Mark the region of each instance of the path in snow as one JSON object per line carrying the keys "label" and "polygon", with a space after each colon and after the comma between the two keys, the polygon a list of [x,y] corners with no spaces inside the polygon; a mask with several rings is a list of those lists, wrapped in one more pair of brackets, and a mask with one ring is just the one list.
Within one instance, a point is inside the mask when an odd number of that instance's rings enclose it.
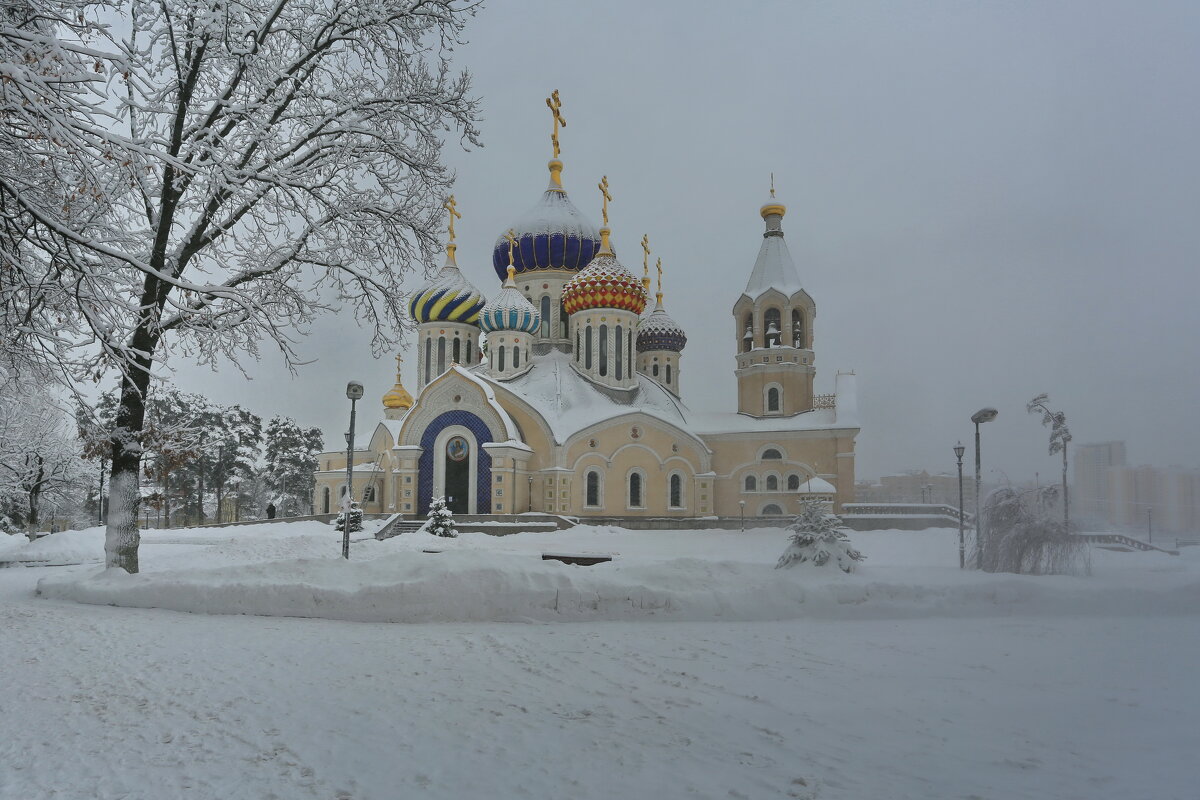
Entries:
{"label": "path in snow", "polygon": [[990,798],[1195,799],[1200,616],[1066,617],[731,623],[641,623],[388,625],[281,618],[211,616],[74,604],[32,597],[34,582],[55,569],[0,569],[0,798],[578,798]]}

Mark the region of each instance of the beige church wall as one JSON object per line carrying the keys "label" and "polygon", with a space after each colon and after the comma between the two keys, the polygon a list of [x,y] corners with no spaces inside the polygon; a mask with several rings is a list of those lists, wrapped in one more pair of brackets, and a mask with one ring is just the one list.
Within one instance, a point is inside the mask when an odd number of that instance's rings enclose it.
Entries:
{"label": "beige church wall", "polygon": [[[749,368],[738,377],[738,407],[741,412],[757,416],[788,416],[812,410],[814,369],[811,365],[788,363],[797,353],[801,359],[806,352],[789,348],[773,348],[753,351],[739,356],[739,364],[744,362],[757,364]],[[766,389],[774,383],[782,388],[781,412],[777,415],[766,413]],[[776,362],[777,358],[783,358],[786,362]],[[769,363],[763,363],[762,358],[770,359]]]}
{"label": "beige church wall", "polygon": [[[746,500],[746,516],[757,516],[763,506],[774,502],[786,513],[793,514],[799,510],[797,492],[787,490],[787,475],[798,474],[801,484],[812,475],[823,476],[837,488],[836,503],[853,502],[853,438],[832,432],[781,431],[773,434],[733,434],[705,438],[713,452],[713,469],[716,474],[716,514],[723,516],[738,516],[741,512],[739,501]],[[774,447],[784,455],[783,459],[762,461],[759,454],[769,447]],[[746,475],[754,475],[758,484],[755,492],[744,492]],[[767,492],[767,476],[777,476],[779,489]],[[848,453],[849,457],[838,457],[842,453]]]}
{"label": "beige church wall", "polygon": [[[710,513],[711,498],[708,478],[697,479],[698,473],[708,473],[708,454],[702,444],[683,432],[649,417],[633,415],[584,431],[567,441],[563,464],[573,476],[571,495],[571,512],[583,516],[695,516]],[[586,473],[590,467],[599,468],[602,480],[602,507],[596,508],[586,506]],[[643,477],[643,501],[641,507],[631,508],[628,503],[629,474],[637,470]],[[682,480],[682,507],[669,507],[669,478],[678,471]]]}

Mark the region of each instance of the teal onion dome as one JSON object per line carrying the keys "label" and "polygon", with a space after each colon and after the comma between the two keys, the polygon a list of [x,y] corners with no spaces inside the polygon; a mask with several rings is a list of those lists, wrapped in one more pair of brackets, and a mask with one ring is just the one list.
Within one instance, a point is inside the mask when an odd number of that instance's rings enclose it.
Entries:
{"label": "teal onion dome", "polygon": [[477,324],[486,299],[460,272],[454,259],[452,244],[445,265],[431,281],[415,293],[409,303],[410,316],[418,323],[445,322]]}
{"label": "teal onion dome", "polygon": [[484,332],[489,333],[496,331],[514,331],[535,334],[541,322],[540,313],[515,285],[513,269],[509,274],[500,293],[485,305],[480,314],[479,323]]}
{"label": "teal onion dome", "polygon": [[[511,227],[517,237],[512,262],[518,275],[539,270],[557,270],[578,271],[587,266],[600,248],[600,237],[597,229],[571,202],[565,191],[553,181],[541,200]],[[496,241],[493,253],[493,266],[499,278],[505,279],[509,263],[507,239],[502,235]]]}
{"label": "teal onion dome", "polygon": [[681,352],[686,345],[687,337],[683,330],[663,309],[660,298],[652,313],[643,318],[639,324],[636,341],[636,350],[640,353],[655,350]]}

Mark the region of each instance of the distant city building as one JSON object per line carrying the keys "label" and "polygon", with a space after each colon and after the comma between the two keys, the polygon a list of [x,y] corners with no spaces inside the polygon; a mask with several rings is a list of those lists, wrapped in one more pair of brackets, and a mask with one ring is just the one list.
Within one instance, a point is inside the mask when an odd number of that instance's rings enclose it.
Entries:
{"label": "distant city building", "polygon": [[1127,530],[1138,532],[1189,533],[1200,531],[1200,470],[1177,467],[1127,466],[1124,442],[1115,441],[1076,446],[1075,451],[1075,486],[1073,503],[1080,525]]}

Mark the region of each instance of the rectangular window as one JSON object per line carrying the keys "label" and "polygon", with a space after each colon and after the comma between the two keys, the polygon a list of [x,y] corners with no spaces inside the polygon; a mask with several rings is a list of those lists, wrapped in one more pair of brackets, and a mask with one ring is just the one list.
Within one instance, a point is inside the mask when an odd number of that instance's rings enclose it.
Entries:
{"label": "rectangular window", "polygon": [[624,352],[623,329],[620,324],[615,327],[615,352],[616,356],[615,365],[615,377],[617,381],[623,380],[623,356]]}
{"label": "rectangular window", "polygon": [[585,338],[584,361],[585,369],[591,370],[593,362],[593,337],[592,328],[589,324],[585,331]]}

